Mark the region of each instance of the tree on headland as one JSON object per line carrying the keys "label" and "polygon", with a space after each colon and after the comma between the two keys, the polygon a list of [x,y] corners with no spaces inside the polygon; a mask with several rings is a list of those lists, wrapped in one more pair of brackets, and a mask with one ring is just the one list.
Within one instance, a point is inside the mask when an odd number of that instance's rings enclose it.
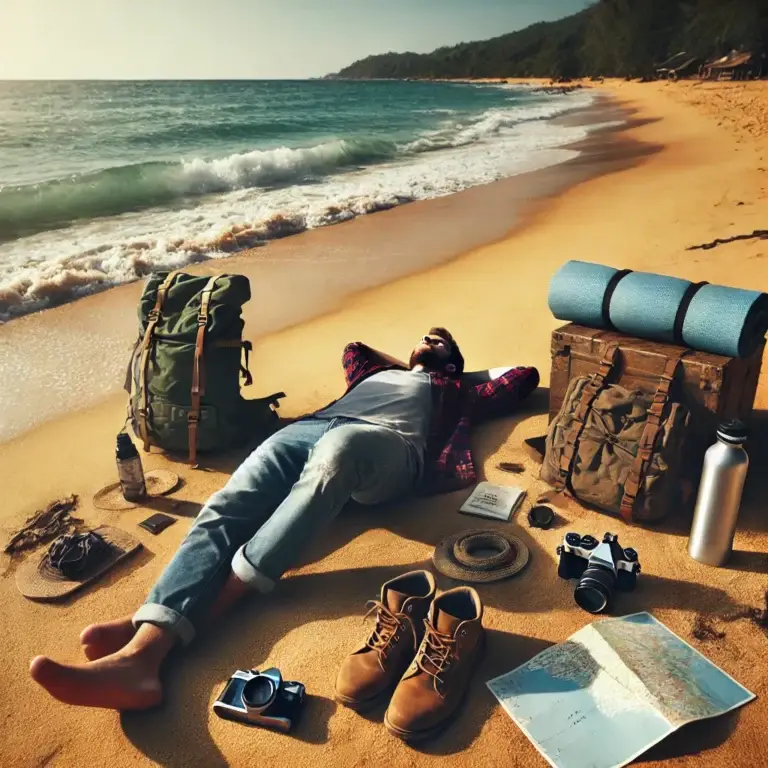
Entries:
{"label": "tree on headland", "polygon": [[725,55],[735,49],[764,52],[768,49],[768,0],[699,0],[694,3],[682,3],[682,21],[678,43],[694,55],[704,57]]}
{"label": "tree on headland", "polygon": [[596,75],[628,77],[649,76],[661,62],[682,51],[693,57],[709,59],[724,55],[735,49],[760,53],[768,52],[768,0],[598,0],[594,4],[574,15],[552,22],[541,22],[521,30],[488,40],[443,47],[427,54],[409,53],[392,53],[370,56],[354,63],[331,76],[358,79],[381,78],[547,77],[562,78]]}
{"label": "tree on headland", "polygon": [[640,77],[650,75],[654,71],[656,63],[668,58],[671,42],[679,22],[679,5],[667,0],[601,0],[591,8],[591,22],[587,26],[582,53],[582,67],[587,70],[615,76]]}

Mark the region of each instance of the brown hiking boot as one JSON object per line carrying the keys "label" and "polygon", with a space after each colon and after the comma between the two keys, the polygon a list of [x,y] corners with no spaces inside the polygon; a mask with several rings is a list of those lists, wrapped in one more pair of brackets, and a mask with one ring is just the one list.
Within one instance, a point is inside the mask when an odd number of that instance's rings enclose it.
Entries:
{"label": "brown hiking boot", "polygon": [[484,631],[481,624],[483,607],[477,592],[469,587],[459,587],[443,593],[433,601],[429,616],[425,622],[425,635],[415,658],[395,690],[384,719],[385,726],[393,734],[404,740],[411,742],[427,738],[437,733],[446,726],[451,716],[456,713],[468,686],[475,663],[479,660],[484,644]]}
{"label": "brown hiking boot", "polygon": [[336,700],[348,707],[359,710],[374,706],[389,696],[413,658],[424,634],[424,621],[435,594],[436,587],[433,575],[426,571],[413,571],[383,584],[380,601],[370,601],[371,608],[366,615],[376,612],[375,627],[363,646],[346,658],[338,674],[335,691]]}

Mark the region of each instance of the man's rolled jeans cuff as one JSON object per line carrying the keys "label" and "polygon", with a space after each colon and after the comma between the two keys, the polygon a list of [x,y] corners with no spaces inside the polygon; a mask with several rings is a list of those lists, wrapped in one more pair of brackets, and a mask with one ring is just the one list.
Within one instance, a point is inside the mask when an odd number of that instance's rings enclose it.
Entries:
{"label": "man's rolled jeans cuff", "polygon": [[184,646],[190,645],[195,636],[195,628],[187,618],[175,611],[160,604],[146,603],[140,607],[133,617],[132,622],[137,629],[141,623],[149,623],[164,629],[168,629],[177,636]]}
{"label": "man's rolled jeans cuff", "polygon": [[246,585],[263,594],[267,594],[273,590],[275,586],[275,581],[256,569],[248,560],[244,553],[245,545],[243,545],[236,553],[232,561],[232,571],[237,578]]}

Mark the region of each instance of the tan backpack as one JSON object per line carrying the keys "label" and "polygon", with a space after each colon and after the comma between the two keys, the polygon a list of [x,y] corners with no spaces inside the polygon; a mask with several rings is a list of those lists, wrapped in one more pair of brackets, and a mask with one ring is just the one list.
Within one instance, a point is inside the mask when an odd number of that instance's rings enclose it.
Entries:
{"label": "tan backpack", "polygon": [[609,345],[596,374],[573,379],[569,384],[561,409],[549,426],[541,478],[558,490],[568,492],[581,501],[618,515],[628,522],[657,522],[684,503],[685,485],[682,475],[684,444],[690,415],[684,405],[670,401],[670,392],[680,361],[680,357],[668,360],[656,392],[651,395],[607,383],[619,355],[618,345]]}

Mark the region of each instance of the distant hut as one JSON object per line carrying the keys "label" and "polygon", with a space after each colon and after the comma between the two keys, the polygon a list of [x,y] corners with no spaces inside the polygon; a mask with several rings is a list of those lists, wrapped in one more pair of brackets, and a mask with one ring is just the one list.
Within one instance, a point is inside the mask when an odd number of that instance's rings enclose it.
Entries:
{"label": "distant hut", "polygon": [[701,74],[704,79],[729,80],[743,80],[758,76],[759,63],[756,57],[750,52],[741,52],[733,51],[729,54],[703,65]]}

